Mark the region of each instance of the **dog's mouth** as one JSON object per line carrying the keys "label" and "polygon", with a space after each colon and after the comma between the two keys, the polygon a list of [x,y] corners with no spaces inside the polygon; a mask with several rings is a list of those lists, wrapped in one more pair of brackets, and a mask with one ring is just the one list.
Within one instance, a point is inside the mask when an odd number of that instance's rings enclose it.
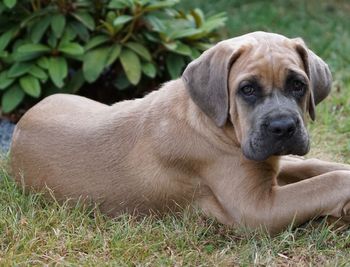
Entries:
{"label": "dog's mouth", "polygon": [[249,139],[244,142],[242,146],[242,150],[243,154],[247,159],[257,161],[263,161],[267,160],[270,156],[279,156],[292,154],[302,156],[308,153],[310,148],[308,135],[306,131],[299,130],[299,132],[289,139],[277,140],[268,136],[264,136],[258,133],[252,134]]}

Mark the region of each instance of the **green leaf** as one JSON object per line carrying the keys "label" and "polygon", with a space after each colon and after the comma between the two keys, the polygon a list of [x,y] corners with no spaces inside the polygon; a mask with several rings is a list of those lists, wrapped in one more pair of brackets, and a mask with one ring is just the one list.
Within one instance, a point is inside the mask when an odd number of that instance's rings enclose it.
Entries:
{"label": "green leaf", "polygon": [[108,35],[112,37],[116,35],[115,34],[120,30],[119,28],[121,27],[114,27],[112,24],[112,22],[101,21],[101,23]]}
{"label": "green leaf", "polygon": [[117,44],[113,45],[110,49],[109,55],[108,57],[105,65],[108,66],[109,66],[114,63],[117,58],[119,57],[121,50],[121,45]]}
{"label": "green leaf", "polygon": [[65,92],[70,93],[75,93],[82,87],[85,82],[85,78],[84,77],[83,72],[84,71],[80,70],[75,73],[74,73],[72,77],[65,88],[64,89]]}
{"label": "green leaf", "polygon": [[33,26],[29,28],[29,32],[30,38],[31,39],[33,43],[38,43],[42,38],[44,34],[49,26],[51,21],[51,17],[49,16],[45,16],[47,17],[41,18],[36,22]]}
{"label": "green leaf", "polygon": [[11,46],[13,52],[15,53],[18,47],[20,47],[20,46],[28,43],[28,41],[24,39],[21,38],[21,39],[14,40],[14,42]]}
{"label": "green leaf", "polygon": [[201,9],[197,8],[193,10],[192,9],[190,13],[193,17],[195,21],[196,25],[197,28],[201,27],[204,21],[204,15]]}
{"label": "green leaf", "polygon": [[185,62],[183,57],[182,56],[171,53],[172,54],[168,54],[166,58],[166,63],[167,69],[172,79],[176,79],[177,78],[180,76],[185,65]]}
{"label": "green leaf", "polygon": [[8,72],[8,77],[10,78],[14,78],[22,75],[28,72],[32,65],[33,64],[21,62],[18,62],[11,66],[11,67]]}
{"label": "green leaf", "polygon": [[152,59],[152,57],[150,53],[146,47],[139,43],[133,42],[129,42],[124,45],[129,48],[135,52],[143,58],[148,61],[151,61]]}
{"label": "green leaf", "polygon": [[66,59],[62,57],[53,57],[49,58],[49,69],[48,67],[50,77],[52,81],[58,88],[62,88],[64,84],[64,81],[63,81],[66,77],[68,73],[68,68]]}
{"label": "green leaf", "polygon": [[57,38],[60,38],[62,35],[66,24],[66,20],[64,15],[60,14],[54,14],[51,20],[51,28]]}
{"label": "green leaf", "polygon": [[[41,19],[46,16],[49,12],[49,10],[47,9],[40,9],[33,12],[29,12],[23,17],[25,18],[21,18],[20,28],[25,28],[36,19],[38,18],[42,18]],[[34,25],[30,25],[31,28]],[[51,17],[51,14],[50,15]]]}
{"label": "green leaf", "polygon": [[155,43],[157,43],[158,45],[159,39],[158,34],[155,32],[145,32],[144,35],[148,41]]}
{"label": "green leaf", "polygon": [[4,59],[8,58],[9,54],[7,51],[0,51],[0,59]]}
{"label": "green leaf", "polygon": [[2,110],[4,113],[8,113],[12,111],[21,103],[24,98],[25,95],[23,91],[19,86],[18,84],[15,84],[3,94],[2,99],[1,106]]}
{"label": "green leaf", "polygon": [[70,23],[70,26],[79,37],[79,38],[85,42],[89,41],[90,35],[87,27],[83,26],[85,25],[77,21],[74,21]]}
{"label": "green leaf", "polygon": [[137,85],[140,80],[141,76],[141,65],[140,60],[136,53],[129,49],[123,49],[120,55],[120,60],[123,68],[127,77],[131,84],[136,85]]}
{"label": "green leaf", "polygon": [[191,36],[189,36],[186,38],[190,40],[194,41],[192,40],[197,40],[207,37],[209,34],[209,32],[204,30],[202,26],[200,33],[199,31],[198,33]]}
{"label": "green leaf", "polygon": [[116,13],[118,12],[112,11],[108,11],[105,17],[105,21],[104,19],[103,22],[108,23],[108,24],[113,22],[116,17],[120,15]]}
{"label": "green leaf", "polygon": [[161,9],[173,6],[180,1],[178,0],[164,0],[162,1],[157,1],[150,5],[148,5],[145,9],[145,11],[151,11],[159,9]]}
{"label": "green leaf", "polygon": [[196,29],[190,28],[188,29],[182,29],[174,31],[170,34],[169,33],[169,38],[172,39],[179,39],[187,37],[190,37],[199,34],[203,33],[203,30],[199,29]]}
{"label": "green leaf", "polygon": [[115,87],[119,90],[124,90],[126,89],[131,85],[129,81],[124,73],[120,73],[114,81],[114,83],[113,83]]}
{"label": "green leaf", "polygon": [[157,71],[155,65],[149,62],[142,64],[142,72],[147,76],[151,78],[154,78],[156,75]]}
{"label": "green leaf", "polygon": [[19,46],[17,50],[20,53],[32,54],[33,53],[43,53],[51,51],[51,50],[48,46],[40,44],[25,44],[20,46]]}
{"label": "green leaf", "polygon": [[214,15],[206,19],[201,28],[205,31],[208,32],[210,32],[218,28],[219,27],[225,26],[225,24],[227,20],[226,14],[227,13],[223,12]]}
{"label": "green leaf", "polygon": [[175,42],[171,42],[169,43],[164,43],[164,45],[167,49],[172,51],[173,50],[177,48],[177,43]]}
{"label": "green leaf", "polygon": [[191,48],[188,46],[179,41],[175,42],[177,43],[165,43],[164,45],[167,49],[171,51],[182,55],[191,56],[192,52]]}
{"label": "green leaf", "polygon": [[173,51],[179,54],[184,55],[190,56],[192,55],[192,51],[190,47],[189,46],[184,44],[180,42],[179,42],[177,46]]}
{"label": "green leaf", "polygon": [[76,38],[77,34],[73,28],[69,25],[65,28],[65,30],[61,39],[61,44],[66,43],[68,43],[72,41]]}
{"label": "green leaf", "polygon": [[83,70],[85,78],[89,83],[96,81],[104,69],[106,65],[107,60],[110,53],[110,48],[108,47],[101,47],[96,49],[88,51],[85,55],[83,61]]}
{"label": "green leaf", "polygon": [[3,0],[3,2],[7,8],[11,9],[16,5],[17,1],[15,0]]}
{"label": "green leaf", "polygon": [[105,35],[99,35],[90,39],[87,43],[85,47],[85,51],[87,51],[100,45],[105,43],[109,41],[109,37]]}
{"label": "green leaf", "polygon": [[38,53],[27,54],[23,53],[15,52],[12,54],[12,58],[14,61],[21,62],[27,61],[27,62],[40,56],[42,54]]}
{"label": "green leaf", "polygon": [[120,16],[119,16],[113,21],[113,25],[116,26],[122,25],[132,20],[133,18],[132,16],[128,15],[122,15]]}
{"label": "green leaf", "polygon": [[13,28],[9,30],[4,33],[0,36],[0,51],[4,50],[7,46],[13,37],[16,31],[16,30],[17,29]]}
{"label": "green leaf", "polygon": [[154,0],[138,0],[139,3],[143,6],[147,5],[148,4]]}
{"label": "green leaf", "polygon": [[47,42],[50,47],[54,49],[55,48],[56,48],[58,40],[56,36],[52,33],[50,33],[48,37],[48,38]]}
{"label": "green leaf", "polygon": [[108,8],[113,9],[119,9],[123,8],[130,7],[132,6],[131,2],[127,0],[111,0],[108,5]]}
{"label": "green leaf", "polygon": [[34,59],[40,56],[45,53],[49,52],[52,50],[50,48],[44,45],[38,44],[22,44],[24,45],[20,45],[15,51],[12,56],[15,61],[26,61]]}
{"label": "green leaf", "polygon": [[195,47],[201,50],[202,51],[204,51],[212,47],[213,45],[213,44],[201,42],[196,42]]}
{"label": "green leaf", "polygon": [[201,54],[198,50],[199,49],[197,49],[193,47],[191,48],[192,52],[191,59],[193,60],[199,57]]}
{"label": "green leaf", "polygon": [[5,89],[9,86],[14,82],[14,79],[8,77],[8,71],[4,71],[0,73],[0,88],[1,90]]}
{"label": "green leaf", "polygon": [[9,57],[9,53],[6,51],[0,51],[0,59],[5,59]]}
{"label": "green leaf", "polygon": [[62,45],[57,49],[60,51],[66,54],[76,56],[85,54],[84,53],[84,48],[77,43],[67,43]]}
{"label": "green leaf", "polygon": [[44,82],[46,82],[47,81],[48,77],[47,73],[41,68],[37,66],[32,66],[29,71],[28,73]]}
{"label": "green leaf", "polygon": [[26,75],[22,77],[21,77],[19,81],[20,85],[24,92],[31,96],[36,98],[40,96],[41,92],[41,89],[39,80],[31,75]]}
{"label": "green leaf", "polygon": [[48,69],[49,67],[49,65],[50,63],[48,58],[44,56],[44,57],[39,58],[37,61],[38,66],[39,66],[44,69]]}
{"label": "green leaf", "polygon": [[93,17],[87,12],[77,11],[79,12],[72,13],[73,16],[90,30],[94,30],[95,28],[95,23]]}
{"label": "green leaf", "polygon": [[164,21],[153,15],[152,15],[148,14],[150,15],[145,16],[146,21],[151,25],[153,31],[160,32],[164,32],[166,28],[165,23]]}

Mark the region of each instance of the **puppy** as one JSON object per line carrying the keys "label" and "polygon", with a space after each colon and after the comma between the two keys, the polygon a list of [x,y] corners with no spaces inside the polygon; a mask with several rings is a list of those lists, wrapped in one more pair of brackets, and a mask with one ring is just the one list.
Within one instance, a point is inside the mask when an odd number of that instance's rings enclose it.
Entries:
{"label": "puppy", "polygon": [[58,94],[46,98],[27,112],[19,122],[16,128],[11,149],[11,166],[15,180],[37,191],[48,186],[59,200],[84,198],[99,204],[101,211],[113,217],[125,212],[141,214],[162,213],[189,205],[199,206],[206,214],[216,217],[222,223],[232,225],[240,224],[253,228],[264,226],[271,232],[279,232],[292,222],[299,224],[318,216],[329,215],[349,220],[350,180],[350,169],[348,165],[326,162],[314,159],[304,160],[286,155],[305,155],[309,149],[309,137],[305,127],[307,115],[315,119],[315,106],[327,96],[331,88],[332,78],[327,64],[307,48],[301,39],[290,39],[278,34],[259,32],[254,32],[218,43],[187,66],[181,78],[167,83],[160,89],[141,99],[125,101],[109,106],[79,96]]}

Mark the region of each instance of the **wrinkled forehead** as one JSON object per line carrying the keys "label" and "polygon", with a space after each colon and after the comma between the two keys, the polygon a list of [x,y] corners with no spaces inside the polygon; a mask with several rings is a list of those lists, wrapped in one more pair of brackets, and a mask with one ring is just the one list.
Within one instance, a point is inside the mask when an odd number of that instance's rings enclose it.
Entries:
{"label": "wrinkled forehead", "polygon": [[278,87],[282,87],[285,82],[286,77],[291,73],[296,73],[305,76],[304,68],[302,60],[291,41],[287,39],[288,40],[284,40],[273,42],[263,42],[263,41],[253,44],[249,44],[243,47],[242,53],[232,66],[230,72],[230,85],[236,81],[239,81],[253,77],[265,86],[269,88]]}

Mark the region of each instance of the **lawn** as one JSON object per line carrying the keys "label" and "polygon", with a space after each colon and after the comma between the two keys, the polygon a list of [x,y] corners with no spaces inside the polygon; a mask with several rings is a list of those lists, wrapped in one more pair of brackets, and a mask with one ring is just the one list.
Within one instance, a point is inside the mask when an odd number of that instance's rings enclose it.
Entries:
{"label": "lawn", "polygon": [[[289,229],[274,237],[270,237],[262,232],[248,232],[243,229],[230,229],[219,224],[211,219],[205,218],[198,212],[194,213],[172,214],[161,220],[149,217],[139,222],[129,216],[113,219],[106,218],[95,209],[86,209],[80,206],[72,207],[57,204],[54,200],[48,200],[37,194],[23,195],[21,188],[16,187],[6,173],[6,158],[0,160],[0,248],[0,265],[48,265],[119,266],[129,265],[154,266],[221,266],[284,265],[342,266],[350,264],[350,230],[339,231],[322,223],[305,225],[296,229]],[[350,163],[350,15],[350,4],[346,1],[284,1],[192,0],[183,2],[184,7],[199,7],[208,12],[226,11],[228,16],[227,29],[220,34],[225,38],[256,30],[278,32],[291,37],[301,36],[310,48],[322,56],[331,67],[335,81],[331,96],[317,107],[317,120],[309,125],[312,141],[311,156]]]}

